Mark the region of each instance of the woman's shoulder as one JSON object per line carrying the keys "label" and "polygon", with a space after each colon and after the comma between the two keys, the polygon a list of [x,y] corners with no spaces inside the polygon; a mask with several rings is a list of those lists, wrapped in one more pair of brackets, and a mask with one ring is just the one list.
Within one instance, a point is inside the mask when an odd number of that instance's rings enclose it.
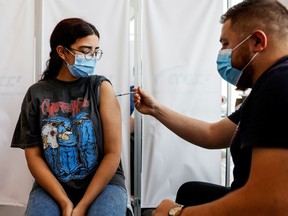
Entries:
{"label": "woman's shoulder", "polygon": [[102,75],[93,75],[89,77],[90,81],[91,81],[92,85],[94,88],[100,86],[103,81],[106,81],[110,83],[111,84],[110,80],[104,76]]}
{"label": "woman's shoulder", "polygon": [[91,76],[90,77],[91,81],[94,83],[106,81],[109,81],[108,78],[107,78],[103,75],[93,75]]}
{"label": "woman's shoulder", "polygon": [[32,84],[28,87],[28,91],[36,91],[40,89],[44,86],[47,85],[47,81],[42,80],[37,82],[36,82]]}

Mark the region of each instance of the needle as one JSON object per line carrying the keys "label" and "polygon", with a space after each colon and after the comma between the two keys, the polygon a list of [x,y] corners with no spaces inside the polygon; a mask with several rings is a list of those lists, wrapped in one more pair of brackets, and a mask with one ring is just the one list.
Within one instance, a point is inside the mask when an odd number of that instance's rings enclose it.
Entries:
{"label": "needle", "polygon": [[121,96],[132,94],[135,92],[129,92],[127,93],[117,94],[115,95],[116,97]]}

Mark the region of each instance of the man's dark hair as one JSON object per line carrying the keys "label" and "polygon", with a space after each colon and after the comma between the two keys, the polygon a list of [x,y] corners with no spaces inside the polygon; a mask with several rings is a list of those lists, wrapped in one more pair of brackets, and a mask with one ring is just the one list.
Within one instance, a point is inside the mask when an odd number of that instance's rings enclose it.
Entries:
{"label": "man's dark hair", "polygon": [[220,19],[220,23],[224,24],[227,20],[231,20],[231,29],[240,33],[248,34],[255,29],[259,29],[263,31],[267,34],[273,34],[279,38],[286,38],[288,33],[288,12],[285,6],[284,6],[276,0],[245,0],[240,3],[230,8],[226,13],[222,15]]}

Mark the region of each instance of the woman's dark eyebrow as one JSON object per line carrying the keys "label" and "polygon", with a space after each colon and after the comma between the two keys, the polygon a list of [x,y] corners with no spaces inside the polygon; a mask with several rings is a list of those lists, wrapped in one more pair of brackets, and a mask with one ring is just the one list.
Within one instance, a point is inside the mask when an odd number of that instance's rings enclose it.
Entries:
{"label": "woman's dark eyebrow", "polygon": [[[83,45],[85,46],[80,46],[79,49],[87,48],[88,49],[92,50],[92,47],[91,46],[87,46]],[[95,48],[95,50],[99,49],[99,46]]]}

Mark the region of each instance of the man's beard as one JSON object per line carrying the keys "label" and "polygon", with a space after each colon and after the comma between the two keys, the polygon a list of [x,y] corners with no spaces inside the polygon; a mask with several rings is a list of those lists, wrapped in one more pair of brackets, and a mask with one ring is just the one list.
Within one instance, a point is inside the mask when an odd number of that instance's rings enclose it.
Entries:
{"label": "man's beard", "polygon": [[239,90],[244,91],[248,89],[248,88],[252,88],[253,83],[252,81],[252,77],[254,73],[255,70],[253,66],[252,65],[248,65],[243,72],[236,86],[237,87],[236,90]]}
{"label": "man's beard", "polygon": [[[242,73],[242,74],[236,86],[237,87],[236,90],[240,90],[243,91],[247,90],[248,88],[252,88],[253,82],[253,75],[255,71],[255,69],[253,65],[252,64],[253,60],[245,69]],[[248,49],[244,50],[243,48],[241,51],[241,56],[240,58],[244,65],[242,65],[242,69],[244,68],[251,59],[254,56],[246,53]]]}

